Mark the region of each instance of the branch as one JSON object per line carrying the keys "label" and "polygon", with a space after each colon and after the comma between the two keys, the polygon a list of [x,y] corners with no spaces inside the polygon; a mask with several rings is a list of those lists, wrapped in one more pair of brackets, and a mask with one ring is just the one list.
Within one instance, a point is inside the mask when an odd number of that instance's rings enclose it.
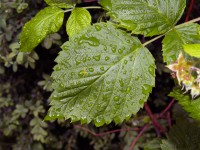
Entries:
{"label": "branch", "polygon": [[189,19],[194,3],[194,0],[191,0],[189,8],[187,12],[186,19],[185,17],[185,21],[186,23]]}
{"label": "branch", "polygon": [[158,123],[156,119],[152,113],[147,103],[145,103],[144,106],[145,109],[151,119],[154,126],[154,127],[159,129],[159,131],[165,134],[166,134],[166,132],[164,128],[162,127],[160,123]]}

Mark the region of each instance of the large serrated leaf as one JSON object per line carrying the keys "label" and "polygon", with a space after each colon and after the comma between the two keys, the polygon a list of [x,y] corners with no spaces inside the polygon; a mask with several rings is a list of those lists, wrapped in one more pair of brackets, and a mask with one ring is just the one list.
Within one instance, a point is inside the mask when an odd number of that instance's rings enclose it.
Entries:
{"label": "large serrated leaf", "polygon": [[91,16],[89,12],[84,8],[76,8],[74,9],[73,9],[69,18],[67,22],[66,29],[69,36],[70,37],[71,37],[76,34],[78,33],[85,28],[91,25]]}
{"label": "large serrated leaf", "polygon": [[64,16],[64,13],[62,9],[54,7],[49,6],[42,10],[32,19],[28,22],[27,22],[23,28],[22,32],[20,36],[20,51],[23,52],[30,52],[49,34],[54,33],[58,31],[62,25]]}
{"label": "large serrated leaf", "polygon": [[184,10],[186,4],[186,0],[101,0],[100,3],[108,12],[108,13],[114,20],[115,21],[120,23],[120,26],[125,28],[135,34],[142,34],[146,36],[151,36],[161,34],[167,31],[173,27],[177,22],[180,18]]}
{"label": "large serrated leaf", "polygon": [[46,3],[51,6],[55,6],[61,8],[73,8],[77,2],[77,0],[45,0]]}
{"label": "large serrated leaf", "polygon": [[199,150],[200,148],[200,141],[199,143],[200,137],[200,129],[198,125],[194,123],[190,122],[187,120],[176,120],[176,125],[173,126],[170,130],[167,137],[167,140],[162,140],[162,142],[161,146],[162,150]]}
{"label": "large serrated leaf", "polygon": [[199,25],[194,23],[190,23],[192,24],[186,24],[180,25],[173,29],[165,35],[165,37],[162,42],[163,43],[162,48],[163,52],[163,56],[164,62],[168,63],[166,64],[170,64],[175,61],[176,61],[179,54],[182,49],[183,51],[183,44],[187,44],[200,43],[200,36],[198,32],[198,29]]}
{"label": "large serrated leaf", "polygon": [[116,123],[121,123],[124,119],[128,119],[132,114],[136,114],[143,105],[152,89],[155,81],[155,68],[154,59],[150,53],[140,42],[136,37],[132,37],[125,32],[116,28],[110,23],[98,23],[84,30],[79,34],[74,35],[71,39],[62,46],[63,51],[61,51],[56,59],[57,64],[54,68],[52,76],[54,80],[53,85],[55,91],[52,93],[51,100],[52,98],[50,110],[45,120],[49,120],[63,117],[67,119],[71,118],[72,122],[80,120],[83,123],[89,123],[93,120],[96,126],[102,126],[104,123],[109,124],[112,120]]}
{"label": "large serrated leaf", "polygon": [[174,89],[173,92],[170,93],[169,96],[174,97],[177,101],[178,99],[179,104],[188,112],[189,112],[189,115],[193,118],[197,120],[200,120],[200,97],[196,98],[195,100],[191,100],[191,98],[190,94],[184,94],[182,93],[184,92],[179,89]]}

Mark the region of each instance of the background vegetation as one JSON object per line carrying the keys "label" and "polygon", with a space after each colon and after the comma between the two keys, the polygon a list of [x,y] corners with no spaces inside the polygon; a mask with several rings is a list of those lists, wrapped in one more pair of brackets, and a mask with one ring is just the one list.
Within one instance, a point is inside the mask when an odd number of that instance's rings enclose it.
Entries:
{"label": "background vegetation", "polygon": [[[174,86],[174,82],[164,64],[162,58],[160,40],[156,41],[148,47],[156,59],[157,70],[156,85],[148,101],[138,115],[134,116],[128,121],[120,125],[111,124],[107,126],[96,128],[92,123],[88,125],[81,125],[77,123],[72,124],[68,121],[63,120],[51,122],[44,122],[43,120],[49,107],[49,97],[52,90],[51,85],[51,80],[50,75],[55,64],[54,60],[57,56],[60,50],[59,46],[68,39],[64,27],[57,33],[49,35],[32,53],[24,53],[18,52],[19,44],[19,35],[24,24],[29,20],[40,10],[46,6],[45,2],[41,0],[2,0],[0,3],[0,149],[5,150],[13,149],[16,150],[32,149],[37,150],[50,149],[88,149],[128,149],[130,145],[134,146],[134,150],[141,149],[149,150],[164,149],[169,150],[169,148],[173,149],[177,146],[180,149],[200,149],[199,140],[200,142],[200,134],[199,123],[189,118],[187,113],[171,98],[167,96]],[[180,21],[180,23],[196,17],[200,16],[200,3],[198,1],[188,1],[185,13]],[[105,16],[103,10],[89,10],[93,18],[93,22],[96,22],[100,16]],[[79,6],[98,5],[97,2],[83,2],[79,1]],[[144,42],[149,38],[138,37]]]}

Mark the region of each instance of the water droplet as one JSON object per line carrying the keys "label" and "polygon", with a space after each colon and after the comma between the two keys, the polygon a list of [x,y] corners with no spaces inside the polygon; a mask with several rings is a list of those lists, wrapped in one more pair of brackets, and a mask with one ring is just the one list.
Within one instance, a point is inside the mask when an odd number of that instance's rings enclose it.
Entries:
{"label": "water droplet", "polygon": [[107,61],[110,59],[107,55],[105,58],[106,62]]}
{"label": "water droplet", "polygon": [[117,101],[121,98],[119,96],[115,96],[114,99],[116,101]]}
{"label": "water droplet", "polygon": [[104,27],[107,27],[107,24],[105,22]]}
{"label": "water droplet", "polygon": [[83,58],[83,62],[86,62],[86,58]]}
{"label": "water droplet", "polygon": [[114,54],[116,52],[116,48],[114,47],[111,49]]}
{"label": "water droplet", "polygon": [[120,49],[118,50],[119,54],[123,53],[123,51],[124,50]]}
{"label": "water droplet", "polygon": [[125,71],[122,73],[126,75],[127,71]]}
{"label": "water droplet", "polygon": [[54,67],[54,70],[57,71],[61,70],[61,69],[58,65]]}
{"label": "water droplet", "polygon": [[89,68],[89,71],[92,72],[95,70],[93,68]]}
{"label": "water droplet", "polygon": [[121,87],[125,86],[124,85],[124,83],[122,79],[120,79],[119,82]]}
{"label": "water droplet", "polygon": [[98,31],[102,30],[101,29],[101,26],[97,25],[95,25],[95,29]]}
{"label": "water droplet", "polygon": [[76,65],[79,65],[81,62],[80,61],[76,61]]}
{"label": "water droplet", "polygon": [[90,45],[91,46],[99,46],[99,40],[97,38],[93,37],[88,37],[88,38],[84,36],[81,36],[83,37],[79,40],[78,44],[80,45],[86,43]]}
{"label": "water droplet", "polygon": [[124,60],[124,64],[127,64],[129,62],[126,60]]}
{"label": "water droplet", "polygon": [[107,46],[104,46],[104,51],[106,51],[107,50]]}
{"label": "water droplet", "polygon": [[135,79],[137,82],[139,80],[140,76],[136,76]]}
{"label": "water droplet", "polygon": [[127,94],[128,93],[131,91],[131,87],[129,85],[126,90]]}
{"label": "water droplet", "polygon": [[87,60],[90,61],[91,59],[92,58],[88,57]]}
{"label": "water droplet", "polygon": [[101,71],[105,71],[104,67],[101,67],[100,69]]}
{"label": "water droplet", "polygon": [[75,37],[74,42],[77,42],[78,40],[78,38],[76,38]]}
{"label": "water droplet", "polygon": [[101,57],[101,55],[98,55],[93,57],[96,61],[99,61]]}
{"label": "water droplet", "polygon": [[74,74],[75,76],[75,72],[71,72],[72,77]]}
{"label": "water droplet", "polygon": [[132,41],[129,39],[127,39],[126,42],[129,43]]}
{"label": "water droplet", "polygon": [[140,99],[142,100],[139,100],[139,104],[142,105],[144,104],[144,100]]}
{"label": "water droplet", "polygon": [[155,70],[153,66],[150,66],[148,69],[150,74],[154,76],[155,74]]}

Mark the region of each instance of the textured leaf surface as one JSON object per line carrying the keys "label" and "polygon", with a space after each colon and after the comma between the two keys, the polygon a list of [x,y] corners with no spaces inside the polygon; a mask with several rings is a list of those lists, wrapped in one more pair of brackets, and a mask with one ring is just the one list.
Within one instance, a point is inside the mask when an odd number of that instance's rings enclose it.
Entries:
{"label": "textured leaf surface", "polygon": [[177,22],[181,16],[184,10],[186,4],[186,0],[101,0],[100,3],[108,12],[108,13],[114,20],[115,21],[120,23],[120,26],[125,28],[135,34],[142,34],[146,36],[151,36],[160,34],[165,32],[172,28]]}
{"label": "textured leaf surface", "polygon": [[39,12],[33,19],[26,23],[24,27],[20,36],[20,43],[21,43],[20,47],[20,51],[25,52],[29,52],[33,50],[48,34],[54,33],[58,31],[62,25],[64,16],[64,14],[63,10],[60,9],[55,7],[51,7],[49,6]]}
{"label": "textured leaf surface", "polygon": [[185,52],[191,56],[195,57],[200,58],[200,44],[187,44],[183,45],[183,48]]}
{"label": "textured leaf surface", "polygon": [[199,143],[200,137],[200,128],[194,123],[192,123],[188,121],[178,120],[176,124],[170,130],[168,135],[167,140],[162,140],[162,142],[161,146],[162,150],[199,150],[200,148],[200,141]]}
{"label": "textured leaf surface", "polygon": [[69,36],[70,37],[71,37],[76,34],[78,33],[85,28],[91,25],[91,16],[89,12],[84,8],[76,8],[74,9],[73,9],[69,18],[67,22],[66,29]]}
{"label": "textured leaf surface", "polygon": [[174,91],[170,93],[169,96],[174,97],[185,110],[190,113],[189,115],[193,118],[199,120],[200,120],[200,97],[199,97],[194,100],[192,100],[190,95],[188,94],[184,94],[182,93],[184,92],[179,89],[174,89],[176,90],[172,90]]}
{"label": "textured leaf surface", "polygon": [[141,45],[140,41],[136,38],[132,37],[125,32],[116,28],[110,23],[100,23],[92,26],[71,38],[70,41],[65,43],[62,47],[63,50],[56,59],[57,64],[54,68],[52,76],[54,80],[53,85],[55,90],[52,94],[51,99],[51,107],[47,116],[46,120],[61,118],[71,119],[73,122],[79,120],[83,123],[89,123],[93,120],[96,126],[107,124],[114,120],[115,123],[120,123],[125,119],[130,118],[132,114],[136,114],[146,100],[154,85],[155,79],[155,66],[153,57],[147,49]]}
{"label": "textured leaf surface", "polygon": [[75,6],[76,2],[76,0],[45,0],[46,3],[51,6],[55,6],[61,8],[73,8]]}
{"label": "textured leaf surface", "polygon": [[163,43],[162,47],[163,53],[163,57],[165,63],[169,64],[173,62],[176,61],[177,58],[181,50],[183,50],[183,45],[186,44],[200,43],[200,36],[198,32],[198,29],[199,25],[194,23],[192,23],[187,25],[183,25],[177,26],[177,27],[173,29],[165,35],[165,37],[162,42]]}

